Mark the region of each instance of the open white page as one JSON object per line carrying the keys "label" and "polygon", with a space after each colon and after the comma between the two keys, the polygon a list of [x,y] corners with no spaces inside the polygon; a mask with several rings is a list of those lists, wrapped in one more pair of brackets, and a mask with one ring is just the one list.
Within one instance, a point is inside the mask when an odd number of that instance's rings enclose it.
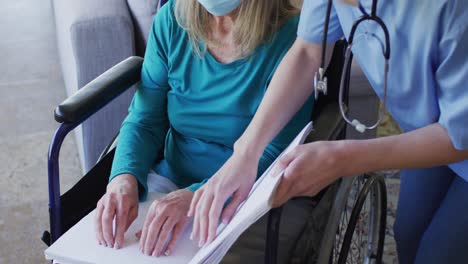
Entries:
{"label": "open white page", "polygon": [[152,201],[165,195],[160,193],[150,193],[146,202],[140,204],[139,214],[137,218],[126,233],[125,236],[123,248],[118,250],[104,247],[99,245],[96,240],[94,230],[94,221],[95,210],[89,214],[67,232],[57,241],[45,251],[46,258],[62,264],[83,264],[87,263],[112,264],[136,263],[147,264],[163,264],[188,263],[199,249],[198,245],[189,239],[191,230],[189,227],[176,245],[171,256],[151,257],[143,254],[139,251],[138,244],[135,234],[143,225],[147,212]]}

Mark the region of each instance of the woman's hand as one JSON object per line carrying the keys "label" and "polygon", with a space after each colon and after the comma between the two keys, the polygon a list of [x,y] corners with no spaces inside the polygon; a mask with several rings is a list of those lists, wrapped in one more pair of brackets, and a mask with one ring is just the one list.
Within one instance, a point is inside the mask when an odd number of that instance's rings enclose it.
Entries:
{"label": "woman's hand", "polygon": [[283,155],[275,165],[273,169],[273,175],[279,175],[283,170],[284,172],[282,179],[274,195],[273,203],[273,207],[279,207],[293,197],[302,196],[314,196],[327,186],[342,176],[346,176],[347,166],[352,166],[349,161],[344,158],[344,155],[341,155],[342,143],[338,141],[321,141],[298,146]]}
{"label": "woman's hand", "polygon": [[[97,205],[95,219],[95,232],[98,243],[107,247],[114,247],[118,250],[123,244],[124,234],[128,228],[138,215],[138,184],[136,178],[129,174],[123,174],[116,177],[108,184],[106,193],[99,201]],[[115,234],[113,228],[113,223],[115,217]]]}
{"label": "woman's hand", "polygon": [[[245,200],[251,189],[256,179],[258,167],[258,158],[252,158],[247,155],[242,155],[234,153],[209,181],[205,185],[195,192],[190,208],[188,216],[194,218],[194,222],[191,237],[192,240],[199,236],[199,247],[214,240],[219,222],[220,215],[224,223],[228,223],[231,219],[239,205]],[[223,209],[226,202],[231,196],[231,199],[228,205]]]}
{"label": "woman's hand", "polygon": [[160,256],[163,252],[166,256],[170,255],[172,250],[181,234],[182,234],[189,222],[187,215],[193,195],[192,191],[185,189],[181,189],[168,194],[168,195],[161,199],[153,202],[149,210],[142,230],[137,233],[137,237],[139,237],[140,241],[139,245],[140,249],[144,254],[154,256]]}

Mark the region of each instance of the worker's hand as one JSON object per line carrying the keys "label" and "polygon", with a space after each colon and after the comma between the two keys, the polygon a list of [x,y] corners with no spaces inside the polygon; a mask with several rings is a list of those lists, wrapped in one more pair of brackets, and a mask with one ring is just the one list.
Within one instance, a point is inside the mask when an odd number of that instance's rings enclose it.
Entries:
{"label": "worker's hand", "polygon": [[280,158],[272,170],[273,175],[281,175],[281,172],[284,171],[281,181],[274,195],[273,202],[273,207],[279,207],[293,197],[302,196],[314,196],[327,186],[336,180],[345,173],[346,166],[353,166],[340,153],[341,143],[337,141],[321,141],[297,146],[282,156]]}
{"label": "worker's hand", "polygon": [[143,229],[139,231],[136,235],[140,240],[139,247],[141,252],[147,255],[152,256],[170,255],[177,241],[189,223],[189,218],[186,216],[193,196],[193,192],[186,189],[181,189],[170,193],[163,198],[154,201],[151,205],[146,217]]}
{"label": "worker's hand", "polygon": [[[123,244],[124,234],[128,228],[138,215],[138,184],[136,179],[133,175],[127,174],[123,174],[116,177],[108,184],[106,193],[99,201],[97,205],[95,219],[95,232],[98,243],[107,247],[113,247],[117,249],[121,248]],[[112,226],[115,218],[115,232]]]}
{"label": "worker's hand", "polygon": [[[193,229],[191,236],[192,240],[199,236],[199,246],[202,246],[213,241],[215,237],[220,218],[226,224],[230,221],[239,205],[245,200],[251,189],[256,179],[258,167],[258,159],[245,156],[234,153],[210,180],[196,192],[192,201],[188,215],[194,217]],[[231,196],[231,201],[223,208],[226,202]]]}

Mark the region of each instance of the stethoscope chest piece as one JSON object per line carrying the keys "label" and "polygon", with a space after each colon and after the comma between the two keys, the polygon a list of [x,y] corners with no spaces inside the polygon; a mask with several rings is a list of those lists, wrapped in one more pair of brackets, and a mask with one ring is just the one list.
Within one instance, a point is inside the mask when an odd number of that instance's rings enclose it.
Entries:
{"label": "stethoscope chest piece", "polygon": [[325,95],[327,94],[328,88],[327,77],[323,76],[324,75],[324,71],[321,67],[318,72],[315,73],[314,80],[314,94],[316,101],[318,98],[320,93],[322,93]]}

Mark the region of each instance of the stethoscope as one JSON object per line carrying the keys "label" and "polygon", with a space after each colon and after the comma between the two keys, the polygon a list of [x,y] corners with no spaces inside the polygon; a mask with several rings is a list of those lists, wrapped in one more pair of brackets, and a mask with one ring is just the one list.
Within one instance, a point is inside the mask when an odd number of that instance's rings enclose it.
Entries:
{"label": "stethoscope", "polygon": [[[354,22],[348,40],[348,45],[345,52],[345,58],[343,71],[341,76],[339,92],[339,101],[340,111],[343,118],[347,123],[355,128],[358,132],[363,133],[367,130],[371,130],[377,128],[382,121],[384,116],[387,97],[388,77],[390,53],[390,40],[388,30],[382,19],[376,15],[377,9],[377,0],[372,0],[372,10],[369,15],[359,2],[359,8],[363,14],[359,19]],[[384,91],[382,103],[380,104],[378,120],[373,125],[368,126],[355,119],[351,120],[347,115],[345,111],[346,106],[343,101],[344,92],[345,88],[349,88],[350,76],[352,59],[353,55],[351,50],[353,46],[354,35],[360,23],[368,20],[376,22],[380,26],[384,33],[385,37],[385,46],[382,45],[382,49],[385,60],[384,69]],[[328,90],[327,83],[327,78],[324,76],[325,72],[325,62],[327,38],[332,5],[332,0],[328,0],[327,10],[322,41],[322,55],[320,67],[314,78],[314,93],[316,100],[321,92],[326,95]],[[375,35],[369,35],[372,37],[380,41]]]}

